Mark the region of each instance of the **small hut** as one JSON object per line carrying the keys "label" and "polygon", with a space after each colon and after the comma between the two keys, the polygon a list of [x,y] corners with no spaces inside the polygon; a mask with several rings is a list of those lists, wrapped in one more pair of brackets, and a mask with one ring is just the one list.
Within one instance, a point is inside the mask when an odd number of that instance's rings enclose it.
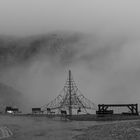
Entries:
{"label": "small hut", "polygon": [[14,114],[15,114],[19,113],[19,109],[18,108],[14,108],[10,106],[7,106],[5,109],[5,113]]}
{"label": "small hut", "polygon": [[32,114],[42,114],[43,112],[42,113],[41,108],[32,108]]}

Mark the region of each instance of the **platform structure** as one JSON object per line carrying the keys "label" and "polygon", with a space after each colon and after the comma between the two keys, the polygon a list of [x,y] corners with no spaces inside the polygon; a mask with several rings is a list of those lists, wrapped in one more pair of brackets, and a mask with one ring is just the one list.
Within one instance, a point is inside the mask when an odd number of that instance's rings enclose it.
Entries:
{"label": "platform structure", "polygon": [[88,110],[97,110],[97,108],[95,104],[88,99],[84,97],[85,96],[81,93],[73,79],[71,72],[71,70],[69,70],[69,72],[67,80],[62,91],[62,94],[60,94],[53,100],[49,103],[41,107],[42,111],[45,112],[49,113],[53,110],[57,110],[58,112],[58,113],[62,114],[64,112],[71,116],[75,111],[78,115],[81,112],[88,113],[87,109]]}
{"label": "platform structure", "polygon": [[113,107],[127,107],[129,109],[129,113],[125,112],[121,113],[123,114],[136,115],[138,115],[138,104],[99,104],[98,107],[98,111],[96,111],[96,114],[113,114],[113,110],[108,110],[108,108]]}

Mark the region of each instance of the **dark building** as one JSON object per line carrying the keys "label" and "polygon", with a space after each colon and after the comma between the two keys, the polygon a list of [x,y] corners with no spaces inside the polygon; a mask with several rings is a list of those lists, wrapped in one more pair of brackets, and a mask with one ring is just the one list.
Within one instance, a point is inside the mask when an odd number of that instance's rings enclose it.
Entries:
{"label": "dark building", "polygon": [[32,108],[32,114],[42,114],[43,112],[42,113],[41,108]]}
{"label": "dark building", "polygon": [[5,109],[5,113],[7,113],[14,114],[19,113],[19,109],[18,108],[14,108],[10,106],[7,106]]}

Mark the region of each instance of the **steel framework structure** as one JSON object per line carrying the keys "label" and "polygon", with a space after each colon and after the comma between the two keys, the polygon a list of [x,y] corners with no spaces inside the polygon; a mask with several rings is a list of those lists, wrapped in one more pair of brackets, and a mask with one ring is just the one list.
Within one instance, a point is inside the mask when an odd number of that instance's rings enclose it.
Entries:
{"label": "steel framework structure", "polygon": [[140,114],[138,112],[138,104],[100,104],[98,105],[98,109],[97,113],[102,114],[103,114],[107,112],[109,107],[127,107],[130,111],[130,113],[128,114],[136,115]]}
{"label": "steel framework structure", "polygon": [[49,103],[41,107],[42,111],[47,111],[47,109],[51,110],[55,110],[57,109],[59,111],[64,110],[68,111],[69,115],[72,115],[73,110],[76,109],[81,110],[79,111],[83,110],[86,114],[87,112],[88,114],[87,109],[96,110],[97,110],[97,108],[95,104],[88,99],[84,97],[84,96],[80,91],[76,85],[76,83],[75,83],[71,74],[71,70],[69,70],[69,74],[66,82],[63,89],[62,90],[62,94],[60,94],[53,100]]}

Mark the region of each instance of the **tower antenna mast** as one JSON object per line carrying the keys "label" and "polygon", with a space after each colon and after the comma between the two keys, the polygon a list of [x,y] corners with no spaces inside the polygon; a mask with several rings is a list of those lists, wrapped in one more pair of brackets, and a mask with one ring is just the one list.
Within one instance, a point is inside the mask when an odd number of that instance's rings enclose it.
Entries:
{"label": "tower antenna mast", "polygon": [[69,83],[68,81],[69,85],[68,83],[69,95],[69,114],[71,117],[72,113],[72,96],[71,98],[72,94],[72,87],[71,83],[72,85],[71,78],[72,80],[71,75],[71,70],[69,70]]}

